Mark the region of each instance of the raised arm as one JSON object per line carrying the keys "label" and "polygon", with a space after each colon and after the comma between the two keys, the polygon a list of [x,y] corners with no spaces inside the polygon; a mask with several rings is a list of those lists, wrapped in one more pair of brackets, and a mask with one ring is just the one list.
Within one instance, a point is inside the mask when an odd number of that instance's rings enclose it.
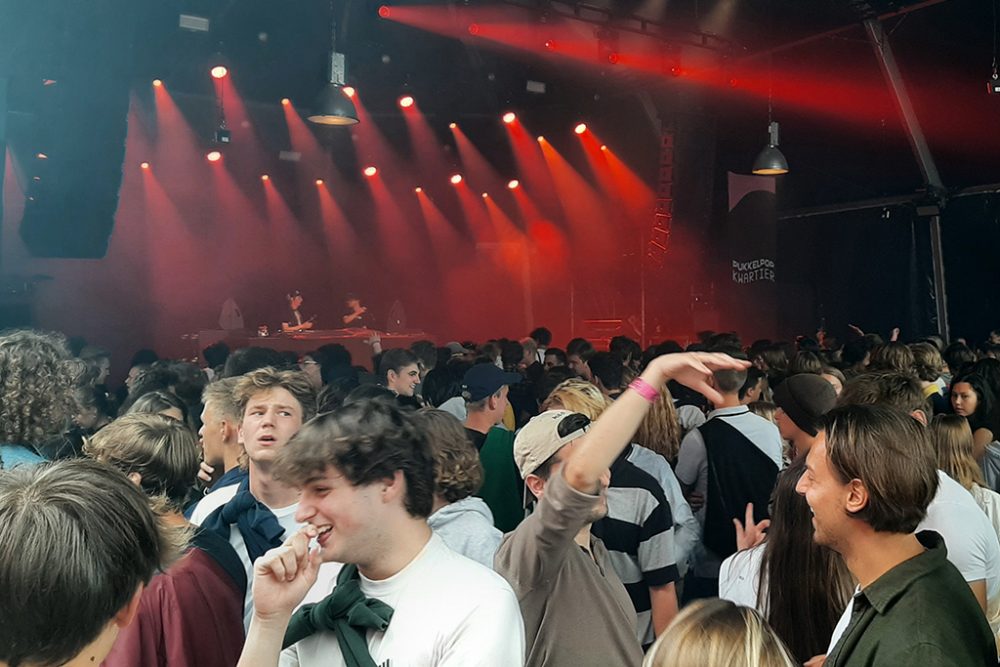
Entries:
{"label": "raised arm", "polygon": [[[607,470],[634,435],[650,407],[650,402],[634,389],[629,388],[600,417],[581,440],[574,453],[561,469],[565,478],[575,490],[592,494],[598,492],[601,475]],[[658,391],[667,381],[673,379],[697,391],[716,404],[722,403],[722,398],[708,382],[715,370],[744,369],[750,366],[750,362],[735,359],[726,354],[708,353],[680,353],[660,356],[653,360],[641,374],[639,381]]]}

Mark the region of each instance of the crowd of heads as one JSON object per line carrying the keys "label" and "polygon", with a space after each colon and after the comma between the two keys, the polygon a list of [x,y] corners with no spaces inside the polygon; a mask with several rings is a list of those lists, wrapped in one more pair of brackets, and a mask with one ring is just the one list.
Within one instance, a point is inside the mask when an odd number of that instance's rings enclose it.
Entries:
{"label": "crowd of heads", "polygon": [[[334,474],[355,490],[383,480],[393,480],[409,518],[424,520],[438,507],[476,495],[484,484],[484,469],[467,431],[496,426],[520,433],[512,455],[530,500],[543,498],[547,482],[572,453],[572,445],[659,355],[688,351],[718,351],[753,362],[749,369],[715,371],[711,385],[720,394],[775,423],[785,443],[785,462],[771,497],[771,521],[762,558],[758,611],[716,599],[689,604],[647,653],[646,665],[798,664],[816,654],[847,604],[855,583],[841,556],[862,525],[877,533],[913,533],[939,488],[938,468],[967,488],[998,488],[1000,473],[990,476],[991,443],[1000,438],[1000,346],[988,341],[978,348],[934,336],[905,343],[867,334],[842,344],[824,336],[747,344],[732,333],[704,332],[688,346],[667,340],[645,348],[623,335],[601,343],[576,337],[558,349],[548,328],[537,328],[521,340],[457,341],[440,346],[428,341],[382,352],[360,365],[342,345],[330,344],[300,355],[256,346],[231,351],[223,342],[206,347],[201,363],[162,358],[152,350],[140,350],[121,368],[108,351],[56,334],[25,330],[0,333],[0,467],[0,528],[0,596],[5,607],[27,598],[42,598],[26,614],[4,614],[0,629],[0,662],[10,666],[60,664],[87,650],[99,654],[131,620],[142,585],[177,559],[192,534],[178,518],[220,471],[254,465],[302,493],[298,513],[304,520],[345,526],[339,558],[356,558],[382,539],[378,522],[363,514],[385,511],[372,499],[338,504],[348,491],[319,492]],[[632,440],[674,466],[692,415],[712,408],[699,393],[673,383],[658,389]],[[75,546],[64,558],[44,553],[53,531]],[[860,483],[855,506],[839,502],[836,490]],[[40,466],[13,465],[27,456]]]}

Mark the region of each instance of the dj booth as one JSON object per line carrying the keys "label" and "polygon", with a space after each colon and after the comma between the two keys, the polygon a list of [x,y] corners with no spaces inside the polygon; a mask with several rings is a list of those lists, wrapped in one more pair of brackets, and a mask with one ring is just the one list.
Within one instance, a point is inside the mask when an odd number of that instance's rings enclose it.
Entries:
{"label": "dj booth", "polygon": [[[365,329],[341,329],[339,330],[314,330],[291,333],[279,333],[266,336],[262,336],[248,330],[203,330],[198,333],[198,348],[203,349],[219,341],[225,342],[231,350],[249,346],[264,347],[280,351],[293,351],[300,354],[311,352],[324,345],[336,343],[343,346],[350,352],[354,365],[362,366],[371,370],[373,351],[369,341],[375,332]],[[382,349],[407,348],[415,341],[429,339],[428,335],[422,331],[412,333],[378,333]]]}

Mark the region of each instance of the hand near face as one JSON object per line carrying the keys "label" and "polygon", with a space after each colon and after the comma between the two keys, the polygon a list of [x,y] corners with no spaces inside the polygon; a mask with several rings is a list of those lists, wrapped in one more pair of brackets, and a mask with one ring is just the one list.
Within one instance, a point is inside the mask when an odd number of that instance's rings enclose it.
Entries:
{"label": "hand near face", "polygon": [[312,526],[307,526],[295,534],[283,545],[267,552],[255,561],[253,587],[255,616],[264,619],[290,616],[295,607],[300,603],[316,581],[321,560],[318,547],[310,552],[309,546],[311,538],[316,535],[316,529]]}
{"label": "hand near face", "polygon": [[752,364],[748,361],[736,359],[726,354],[716,353],[677,353],[664,355],[655,359],[651,364],[661,376],[660,385],[672,379],[700,393],[715,404],[722,404],[723,398],[709,382],[713,372],[721,370],[745,370]]}

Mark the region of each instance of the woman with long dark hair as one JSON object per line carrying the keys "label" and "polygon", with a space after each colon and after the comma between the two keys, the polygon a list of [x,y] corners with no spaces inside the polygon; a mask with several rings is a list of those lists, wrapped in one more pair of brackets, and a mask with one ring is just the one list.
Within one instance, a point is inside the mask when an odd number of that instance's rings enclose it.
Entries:
{"label": "woman with long dark hair", "polygon": [[854,582],[840,555],[816,544],[813,538],[812,514],[804,498],[794,489],[805,468],[804,457],[800,457],[780,474],[772,497],[771,520],[766,537],[760,532],[761,524],[738,528],[738,541],[743,549],[724,561],[720,570],[720,598],[758,609],[800,663],[826,652],[833,631],[854,590]]}

